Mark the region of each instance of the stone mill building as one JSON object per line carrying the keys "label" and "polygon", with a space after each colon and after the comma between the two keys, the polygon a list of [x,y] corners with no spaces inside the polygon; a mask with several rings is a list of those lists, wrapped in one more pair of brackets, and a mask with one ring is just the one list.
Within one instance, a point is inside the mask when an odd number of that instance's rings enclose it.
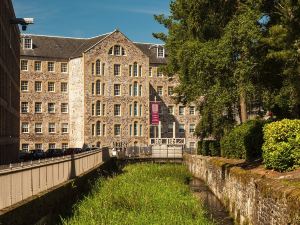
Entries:
{"label": "stone mill building", "polygon": [[150,101],[158,101],[160,105],[161,138],[172,138],[176,130],[176,138],[185,138],[186,147],[195,147],[197,139],[193,134],[199,116],[194,105],[176,105],[172,97],[174,88],[178,82],[176,77],[165,76],[158,68],[165,64],[167,56],[163,45],[131,42],[121,31],[116,30],[110,33],[87,39],[33,35],[21,35],[21,56],[20,67],[21,71],[20,88],[21,97],[20,102],[20,148],[24,150],[92,146],[111,146],[113,142],[125,142],[130,146],[148,146],[151,138],[157,137],[156,127],[151,126],[150,120],[151,116],[150,107]]}

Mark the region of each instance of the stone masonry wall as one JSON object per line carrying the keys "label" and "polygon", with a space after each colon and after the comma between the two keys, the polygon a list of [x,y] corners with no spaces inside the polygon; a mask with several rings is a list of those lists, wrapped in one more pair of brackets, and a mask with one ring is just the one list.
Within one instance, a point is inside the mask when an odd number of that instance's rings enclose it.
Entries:
{"label": "stone masonry wall", "polygon": [[268,178],[262,176],[240,168],[230,163],[223,159],[217,159],[209,157],[185,155],[185,162],[194,176],[205,181],[214,194],[220,199],[230,212],[238,224],[265,225],[300,225],[300,193],[299,188],[294,188],[284,185],[277,180]]}

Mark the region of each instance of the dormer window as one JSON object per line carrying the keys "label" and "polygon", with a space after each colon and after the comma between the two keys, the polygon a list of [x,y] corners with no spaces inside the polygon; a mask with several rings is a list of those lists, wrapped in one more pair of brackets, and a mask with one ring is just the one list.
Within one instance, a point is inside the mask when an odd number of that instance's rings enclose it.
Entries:
{"label": "dormer window", "polygon": [[119,45],[114,45],[116,46],[111,47],[108,54],[110,55],[121,56],[125,56],[126,54],[126,52],[124,48]]}
{"label": "dormer window", "polygon": [[164,58],[165,56],[165,52],[164,47],[160,46],[157,48],[157,57],[160,58]]}
{"label": "dormer window", "polygon": [[24,38],[23,41],[23,48],[26,49],[32,49],[32,39],[30,38]]}

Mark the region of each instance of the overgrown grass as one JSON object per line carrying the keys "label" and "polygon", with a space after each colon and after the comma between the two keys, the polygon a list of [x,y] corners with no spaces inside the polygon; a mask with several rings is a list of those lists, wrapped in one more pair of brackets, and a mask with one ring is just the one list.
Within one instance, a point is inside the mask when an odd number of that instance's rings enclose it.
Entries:
{"label": "overgrown grass", "polygon": [[97,182],[92,194],[76,205],[74,209],[74,214],[72,218],[63,220],[63,224],[88,224],[98,225],[103,224],[107,225],[111,224],[115,225],[122,224],[134,225],[135,224],[180,224],[178,225],[187,224],[214,224],[205,217],[205,212],[197,199],[193,195],[186,184],[189,178],[191,177],[187,170],[184,166],[178,165],[137,164],[125,167],[124,173],[113,178],[105,180],[101,179]]}

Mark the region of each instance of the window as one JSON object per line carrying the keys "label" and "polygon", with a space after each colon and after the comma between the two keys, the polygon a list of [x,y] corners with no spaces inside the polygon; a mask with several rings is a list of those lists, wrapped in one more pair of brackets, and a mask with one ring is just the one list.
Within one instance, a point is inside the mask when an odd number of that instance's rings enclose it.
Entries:
{"label": "window", "polygon": [[191,115],[195,115],[195,106],[190,106],[189,109],[189,114]]}
{"label": "window", "polygon": [[179,124],[179,133],[184,133],[185,131],[184,124]]}
{"label": "window", "polygon": [[129,76],[132,76],[132,65],[129,65]]}
{"label": "window", "polygon": [[129,113],[131,117],[132,115],[132,104],[130,104],[129,109]]}
{"label": "window", "polygon": [[105,85],[106,84],[102,83],[102,95],[105,96]]}
{"label": "window", "polygon": [[100,75],[101,73],[101,64],[100,60],[97,60],[96,63],[96,75]]}
{"label": "window", "polygon": [[102,104],[102,115],[105,116],[106,109],[105,104]]}
{"label": "window", "polygon": [[61,113],[68,113],[68,103],[61,103]]}
{"label": "window", "polygon": [[43,148],[42,149],[42,144],[40,143],[36,143],[35,145],[35,149],[42,150]]}
{"label": "window", "polygon": [[56,144],[54,143],[49,143],[49,149],[55,149],[56,148]]}
{"label": "window", "polygon": [[142,85],[140,85],[139,88],[139,96],[142,96]]}
{"label": "window", "polygon": [[41,61],[35,61],[34,64],[34,70],[38,72],[42,71],[41,70]]}
{"label": "window", "polygon": [[61,63],[61,72],[63,73],[67,73],[68,71],[68,64],[66,63]]}
{"label": "window", "polygon": [[162,86],[158,86],[157,89],[157,94],[160,96],[164,95],[163,94],[163,87]]}
{"label": "window", "polygon": [[28,102],[22,102],[21,105],[21,113],[28,113],[29,111],[29,107]]}
{"label": "window", "polygon": [[98,121],[96,125],[96,135],[99,136],[101,135],[101,123]]}
{"label": "window", "polygon": [[119,84],[114,84],[114,96],[121,96],[121,85]]}
{"label": "window", "polygon": [[136,122],[134,122],[134,136],[138,136],[138,123]]}
{"label": "window", "polygon": [[55,133],[55,123],[49,123],[48,129],[49,133]]}
{"label": "window", "polygon": [[102,136],[105,136],[106,134],[106,124],[103,124],[102,127]]}
{"label": "window", "polygon": [[29,144],[22,144],[22,151],[29,151]]}
{"label": "window", "polygon": [[105,73],[105,63],[102,63],[102,74],[104,77]]}
{"label": "window", "polygon": [[142,76],[142,66],[139,66],[139,76]]}
{"label": "window", "polygon": [[163,77],[163,72],[159,70],[157,73],[157,77]]}
{"label": "window", "polygon": [[134,82],[133,90],[133,94],[134,96],[138,96],[138,83],[136,82]]}
{"label": "window", "polygon": [[142,109],[143,107],[144,106],[140,105],[140,111],[139,109],[140,115],[141,116],[142,116],[142,112],[143,110]]}
{"label": "window", "polygon": [[173,123],[168,123],[168,133],[172,133],[173,131]]}
{"label": "window", "polygon": [[140,129],[139,133],[140,131],[140,136],[143,136],[143,127],[144,126],[140,125]]}
{"label": "window", "polygon": [[170,115],[174,115],[174,107],[172,106],[168,106],[168,112]]}
{"label": "window", "polygon": [[54,92],[55,90],[55,83],[53,82],[48,82],[48,92]]}
{"label": "window", "polygon": [[96,94],[99,95],[101,94],[101,83],[98,79],[96,82]]}
{"label": "window", "polygon": [[21,91],[28,91],[29,90],[28,85],[28,81],[21,81]]}
{"label": "window", "polygon": [[149,77],[152,77],[152,67],[149,67]]}
{"label": "window", "polygon": [[62,131],[63,134],[68,133],[68,123],[62,123],[62,129],[61,127]]}
{"label": "window", "polygon": [[134,102],[134,116],[138,116],[138,106],[137,102]]}
{"label": "window", "polygon": [[39,133],[38,134],[42,133],[42,123],[35,123],[35,133]]}
{"label": "window", "polygon": [[114,116],[121,116],[121,105],[119,104],[115,104],[114,107]]}
{"label": "window", "polygon": [[132,96],[132,85],[129,85],[129,96]]}
{"label": "window", "polygon": [[92,95],[96,94],[95,93],[95,83],[92,83]]}
{"label": "window", "polygon": [[32,39],[28,38],[24,38],[23,41],[23,48],[26,49],[32,49]]}
{"label": "window", "polygon": [[36,102],[35,105],[35,113],[41,113],[42,111],[42,103],[40,102]]}
{"label": "window", "polygon": [[121,125],[119,124],[115,124],[114,127],[114,135],[116,136],[120,136],[121,134]]}
{"label": "window", "polygon": [[37,92],[41,92],[42,90],[42,82],[40,81],[35,81],[35,91]]}
{"label": "window", "polygon": [[54,62],[48,62],[48,72],[54,72]]}
{"label": "window", "polygon": [[189,133],[194,133],[195,131],[195,124],[190,124],[189,129]]}
{"label": "window", "polygon": [[98,101],[96,103],[96,116],[100,116],[101,114],[101,103],[102,102]]}
{"label": "window", "polygon": [[157,57],[160,58],[164,58],[165,56],[165,52],[164,47],[161,47],[161,46],[157,48]]}
{"label": "window", "polygon": [[179,115],[184,115],[185,113],[185,107],[183,106],[179,106]]}
{"label": "window", "polygon": [[68,143],[62,143],[62,149],[64,150],[68,148]]}
{"label": "window", "polygon": [[91,127],[92,132],[92,136],[95,136],[95,124],[92,124],[92,129]]}
{"label": "window", "polygon": [[114,55],[118,56],[121,55],[121,47],[119,45],[115,45],[114,48]]}
{"label": "window", "polygon": [[22,133],[29,133],[29,123],[22,123],[21,128]]}
{"label": "window", "polygon": [[168,95],[171,96],[173,95],[173,92],[174,88],[172,87],[168,87]]}
{"label": "window", "polygon": [[66,82],[62,82],[61,85],[61,92],[63,93],[67,93],[68,91],[68,84]]}
{"label": "window", "polygon": [[126,54],[126,52],[124,48],[122,46],[121,50],[122,52],[122,56],[125,56]]}
{"label": "window", "polygon": [[92,104],[92,116],[95,116],[95,104]]}
{"label": "window", "polygon": [[93,76],[95,73],[95,64],[93,62],[91,66],[92,74]]}
{"label": "window", "polygon": [[24,71],[28,71],[28,60],[21,60],[21,70]]}
{"label": "window", "polygon": [[138,66],[136,62],[133,64],[133,74],[136,78],[138,75]]}
{"label": "window", "polygon": [[121,65],[119,64],[114,64],[114,75],[116,76],[120,76],[121,72]]}
{"label": "window", "polygon": [[48,113],[55,113],[55,103],[48,103]]}
{"label": "window", "polygon": [[131,137],[132,135],[132,124],[130,124],[129,129],[129,133]]}

